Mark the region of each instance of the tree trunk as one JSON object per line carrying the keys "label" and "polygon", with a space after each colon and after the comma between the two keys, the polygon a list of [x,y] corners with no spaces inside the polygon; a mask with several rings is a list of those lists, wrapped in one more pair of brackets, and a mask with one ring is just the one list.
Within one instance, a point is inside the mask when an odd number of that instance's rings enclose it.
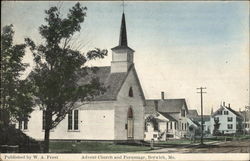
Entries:
{"label": "tree trunk", "polygon": [[50,132],[52,120],[52,112],[50,110],[46,110],[45,113],[45,128],[44,143],[44,147],[43,151],[44,153],[48,153],[49,151],[49,145],[50,139],[49,141],[50,137]]}

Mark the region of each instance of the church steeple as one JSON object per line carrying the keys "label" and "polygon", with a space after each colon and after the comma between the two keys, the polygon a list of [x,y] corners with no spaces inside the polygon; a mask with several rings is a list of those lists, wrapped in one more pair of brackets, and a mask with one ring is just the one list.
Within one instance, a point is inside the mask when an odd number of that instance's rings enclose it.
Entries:
{"label": "church steeple", "polygon": [[122,46],[127,47],[127,39],[126,24],[125,19],[125,15],[123,12],[122,17],[120,32],[119,46]]}
{"label": "church steeple", "polygon": [[128,46],[127,39],[127,35],[126,26],[125,15],[123,11],[122,17],[120,30],[119,45],[111,49],[112,51],[112,56],[111,69],[111,73],[114,73],[127,72],[130,66],[133,65],[133,56],[134,50],[129,47]]}

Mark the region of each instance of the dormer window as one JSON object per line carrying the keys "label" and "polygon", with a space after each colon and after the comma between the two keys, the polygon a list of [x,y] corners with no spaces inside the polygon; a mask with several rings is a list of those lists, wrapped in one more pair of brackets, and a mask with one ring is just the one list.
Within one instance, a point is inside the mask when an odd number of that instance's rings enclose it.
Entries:
{"label": "dormer window", "polygon": [[133,97],[133,91],[132,87],[130,87],[129,92],[128,96],[129,94],[129,97]]}

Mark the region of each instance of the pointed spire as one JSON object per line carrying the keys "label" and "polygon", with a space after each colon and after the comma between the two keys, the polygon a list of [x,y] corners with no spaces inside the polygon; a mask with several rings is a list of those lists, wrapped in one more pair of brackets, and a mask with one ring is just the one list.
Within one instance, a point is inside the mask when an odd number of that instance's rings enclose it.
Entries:
{"label": "pointed spire", "polygon": [[127,47],[127,39],[126,24],[125,19],[125,15],[123,12],[122,17],[120,32],[119,46]]}

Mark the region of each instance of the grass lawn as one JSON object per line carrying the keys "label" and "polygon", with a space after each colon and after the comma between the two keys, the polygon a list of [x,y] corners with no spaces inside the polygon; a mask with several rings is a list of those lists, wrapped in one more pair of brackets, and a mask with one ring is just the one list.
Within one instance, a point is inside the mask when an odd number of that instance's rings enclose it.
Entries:
{"label": "grass lawn", "polygon": [[50,145],[50,152],[53,153],[115,153],[132,152],[145,151],[150,150],[150,147],[143,146],[125,145],[119,145],[111,143],[105,142],[51,142]]}

